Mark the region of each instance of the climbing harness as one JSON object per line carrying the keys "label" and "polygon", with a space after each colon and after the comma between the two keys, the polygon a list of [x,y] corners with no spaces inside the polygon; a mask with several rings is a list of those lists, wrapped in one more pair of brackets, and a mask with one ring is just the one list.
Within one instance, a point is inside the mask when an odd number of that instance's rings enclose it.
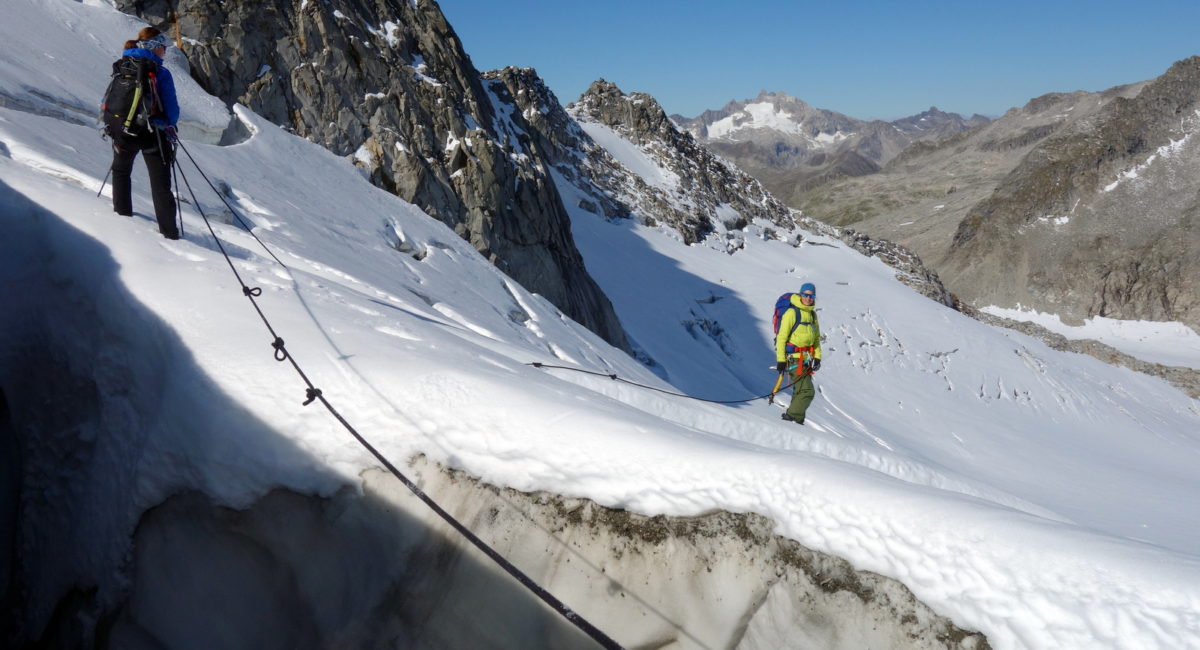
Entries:
{"label": "climbing harness", "polygon": [[[303,406],[319,401],[326,409],[366,450],[419,499],[466,539],[562,617],[586,634],[604,648],[619,650],[623,647],[579,615],[483,541],[439,505],[380,452],[341,415],[304,372],[270,322],[257,300],[262,294],[262,288],[248,286],[242,278],[195,195],[185,174],[179,168],[179,173],[197,210],[203,219],[240,286],[243,294],[251,303],[271,335],[275,359],[280,362],[288,361],[307,387]],[[177,143],[195,168],[243,227],[276,262],[290,273],[290,269],[257,236],[199,166],[181,140]]]}

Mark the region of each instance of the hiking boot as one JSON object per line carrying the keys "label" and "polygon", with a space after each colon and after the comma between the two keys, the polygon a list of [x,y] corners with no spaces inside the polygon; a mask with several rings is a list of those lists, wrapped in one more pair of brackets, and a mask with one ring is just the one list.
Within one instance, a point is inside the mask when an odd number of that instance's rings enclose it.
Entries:
{"label": "hiking boot", "polygon": [[792,422],[802,425],[805,423],[803,419],[798,420],[791,416],[786,412],[781,415],[781,420]]}

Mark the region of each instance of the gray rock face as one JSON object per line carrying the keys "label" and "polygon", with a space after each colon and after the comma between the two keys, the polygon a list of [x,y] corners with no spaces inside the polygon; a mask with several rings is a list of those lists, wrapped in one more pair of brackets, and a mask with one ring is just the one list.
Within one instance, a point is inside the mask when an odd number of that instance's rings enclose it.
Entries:
{"label": "gray rock face", "polygon": [[1123,319],[1175,320],[1200,327],[1200,172],[1200,56],[1177,63],[1159,79],[1098,92],[1055,93],[1035,99],[981,128],[932,142],[916,143],[873,176],[831,182],[810,195],[804,205],[807,215],[902,243],[931,264],[954,294],[970,305],[1032,308],[1073,320],[1100,315]]}
{"label": "gray rock face", "polygon": [[815,108],[801,100],[784,94],[763,91],[757,98],[728,104],[720,111],[708,111],[695,118],[672,116],[676,123],[714,151],[728,158],[763,182],[771,192],[793,207],[799,207],[807,191],[833,179],[873,174],[912,143],[951,135],[988,123],[988,118],[977,115],[967,118],[932,107],[920,114],[889,122],[879,120],[863,121],[833,111]]}
{"label": "gray rock face", "polygon": [[[589,176],[597,185],[610,188],[650,223],[662,223],[678,231],[686,243],[700,241],[717,232],[742,229],[753,219],[761,219],[785,227],[794,225],[793,212],[750,176],[716,156],[689,134],[678,129],[654,98],[643,93],[624,94],[615,84],[599,79],[566,110],[580,122],[600,124],[611,129],[638,146],[658,164],[678,179],[678,185],[669,191],[661,187],[650,186],[603,155],[590,160],[585,167]],[[741,216],[732,219],[722,218],[719,213],[722,206],[731,208]]]}
{"label": "gray rock face", "polygon": [[930,299],[944,305],[961,311],[958,301],[945,287],[936,272],[926,267],[920,258],[909,249],[888,240],[876,239],[853,229],[831,227],[806,219],[806,227],[817,232],[824,232],[840,239],[862,254],[879,258],[885,263],[898,271],[896,279]]}
{"label": "gray rock face", "polygon": [[[521,113],[504,110],[485,86],[437,5],[427,0],[346,0],[334,6],[318,0],[250,2],[226,0],[182,0],[175,8],[193,74],[205,88],[228,102],[240,102],[280,125],[355,161],[375,183],[413,203],[449,226],[523,286],[546,297],[565,313],[612,343],[627,350],[625,336],[609,302],[586,271],[574,243],[561,200],[539,156],[528,148],[531,128]],[[119,0],[119,7],[159,23],[170,9],[165,1]]]}
{"label": "gray rock face", "polygon": [[1006,304],[1021,302],[1076,318],[1099,316],[1127,319],[1182,321],[1200,330],[1200,56],[1178,62],[1134,96],[1112,100],[1091,119],[1044,140],[1023,159],[985,200],[970,208],[956,229],[945,263],[947,276],[971,288],[976,302]]}

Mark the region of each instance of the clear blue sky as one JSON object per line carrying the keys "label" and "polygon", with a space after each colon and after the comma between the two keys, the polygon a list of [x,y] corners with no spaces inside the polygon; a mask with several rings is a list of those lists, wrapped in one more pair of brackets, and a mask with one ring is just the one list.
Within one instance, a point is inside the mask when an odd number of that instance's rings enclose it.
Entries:
{"label": "clear blue sky", "polygon": [[668,112],[691,116],[757,95],[762,89],[787,93],[813,105],[860,118],[892,119],[917,113],[933,105],[945,111],[997,115],[1044,93],[1079,90],[1095,91],[1157,77],[1178,59],[1200,54],[1200,0],[1046,0],[870,1],[548,0],[438,0],[476,67],[482,71],[511,65],[535,68],[564,105],[576,100],[592,81],[603,77],[627,92],[640,91],[654,95]]}

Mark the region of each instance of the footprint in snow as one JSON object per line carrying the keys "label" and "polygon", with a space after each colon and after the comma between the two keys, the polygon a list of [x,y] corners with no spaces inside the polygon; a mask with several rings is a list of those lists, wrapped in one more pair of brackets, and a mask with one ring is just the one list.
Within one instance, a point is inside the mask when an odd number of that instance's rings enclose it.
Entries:
{"label": "footprint in snow", "polygon": [[185,249],[180,245],[187,240],[182,237],[178,240],[167,240],[156,233],[155,236],[160,237],[159,245],[168,251],[189,262],[202,262],[207,261],[207,258],[194,252],[194,249]]}

